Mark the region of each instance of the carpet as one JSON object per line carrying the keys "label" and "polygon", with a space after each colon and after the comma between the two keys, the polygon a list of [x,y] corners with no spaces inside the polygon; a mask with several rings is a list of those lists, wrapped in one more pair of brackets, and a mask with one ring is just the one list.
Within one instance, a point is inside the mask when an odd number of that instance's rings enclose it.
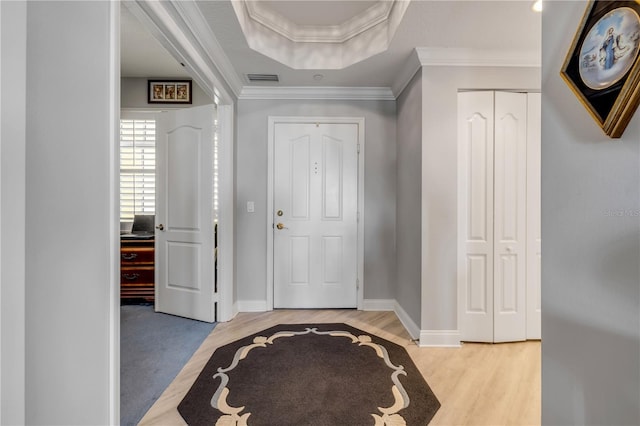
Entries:
{"label": "carpet", "polygon": [[312,425],[316,426],[405,425],[425,426],[441,405],[403,347],[374,335],[344,324],[283,324],[262,331],[219,348],[215,351],[178,407],[178,411],[190,426],[206,425],[291,426]]}
{"label": "carpet", "polygon": [[153,305],[121,305],[121,350],[120,393],[121,397],[120,414],[120,425],[125,426],[137,425],[140,420],[176,376],[216,325],[155,312]]}

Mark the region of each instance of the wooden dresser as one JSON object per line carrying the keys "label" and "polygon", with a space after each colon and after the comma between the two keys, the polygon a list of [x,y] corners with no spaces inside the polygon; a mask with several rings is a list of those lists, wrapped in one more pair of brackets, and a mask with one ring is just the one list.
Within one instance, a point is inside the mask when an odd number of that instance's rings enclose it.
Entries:
{"label": "wooden dresser", "polygon": [[154,266],[154,239],[121,239],[121,299],[141,298],[147,301],[153,301],[155,293],[154,284],[155,267]]}

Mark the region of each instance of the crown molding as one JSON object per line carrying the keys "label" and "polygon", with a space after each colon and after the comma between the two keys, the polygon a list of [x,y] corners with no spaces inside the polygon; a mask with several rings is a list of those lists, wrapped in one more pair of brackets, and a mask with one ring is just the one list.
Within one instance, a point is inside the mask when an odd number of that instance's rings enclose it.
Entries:
{"label": "crown molding", "polygon": [[361,13],[338,25],[300,25],[280,15],[261,2],[242,0],[249,18],[267,27],[273,31],[290,40],[297,43],[342,43],[375,26],[388,20],[396,0],[380,1]]}
{"label": "crown molding", "polygon": [[390,88],[382,87],[306,87],[300,86],[278,87],[245,86],[242,90],[238,98],[241,100],[350,100],[395,100],[395,96]]}
{"label": "crown molding", "polygon": [[430,47],[416,47],[415,52],[419,61],[422,66],[459,66],[504,67],[541,67],[541,56],[540,52],[531,50],[485,49],[452,48]]}
{"label": "crown molding", "polygon": [[[276,12],[268,11],[275,17],[269,18],[256,18],[249,15],[264,6],[245,1],[232,1],[231,4],[247,43],[250,48],[293,69],[342,69],[371,57],[388,49],[390,42],[394,35],[409,4],[409,0],[393,0],[388,4],[380,3],[379,7],[389,11],[386,17],[367,16],[368,11],[374,15],[378,13],[375,8],[363,12],[363,23],[357,19],[348,21],[349,26],[345,28],[345,34],[338,34],[342,31],[332,26],[297,26],[293,28],[295,24],[275,18]],[[368,23],[380,21],[376,24],[368,25],[366,20],[372,20]],[[293,41],[300,37],[302,42]],[[300,34],[293,33],[299,30]],[[333,34],[334,29],[337,33]]]}
{"label": "crown molding", "polygon": [[240,92],[243,85],[242,79],[237,72],[213,33],[206,19],[202,14],[196,2],[189,2],[178,0],[171,0],[175,8],[179,11],[183,21],[186,25],[183,29],[185,32],[190,30],[191,35],[199,48],[200,53],[218,70],[222,77],[237,97]]}
{"label": "crown molding", "polygon": [[162,1],[146,0],[136,0],[123,2],[133,15],[139,19],[151,33],[167,50],[174,58],[183,64],[193,78],[212,98],[222,98],[223,103],[233,102],[233,97],[237,98],[242,88],[243,84],[228,58],[214,36],[197,6],[194,2],[184,2],[177,0]]}
{"label": "crown molding", "polygon": [[390,88],[396,98],[401,94],[417,72],[423,67],[428,66],[480,67],[513,67],[536,68],[541,67],[541,52],[535,51],[483,49],[449,48],[437,48],[416,47]]}

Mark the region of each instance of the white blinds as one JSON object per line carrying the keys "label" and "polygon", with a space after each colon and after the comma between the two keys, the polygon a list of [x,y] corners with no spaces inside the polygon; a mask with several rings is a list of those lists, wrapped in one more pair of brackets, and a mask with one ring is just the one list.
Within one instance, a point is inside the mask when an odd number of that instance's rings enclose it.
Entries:
{"label": "white blinds", "polygon": [[132,221],[135,214],[155,214],[155,120],[135,119],[121,119],[120,124],[120,221]]}

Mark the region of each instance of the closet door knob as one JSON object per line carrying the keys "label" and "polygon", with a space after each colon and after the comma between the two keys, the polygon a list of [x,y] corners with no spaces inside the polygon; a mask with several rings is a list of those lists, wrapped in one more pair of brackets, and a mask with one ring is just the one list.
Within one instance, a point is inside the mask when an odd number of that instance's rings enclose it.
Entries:
{"label": "closet door knob", "polygon": [[164,225],[162,224],[160,224],[156,226],[156,230],[157,229],[161,231],[165,230],[164,229]]}

